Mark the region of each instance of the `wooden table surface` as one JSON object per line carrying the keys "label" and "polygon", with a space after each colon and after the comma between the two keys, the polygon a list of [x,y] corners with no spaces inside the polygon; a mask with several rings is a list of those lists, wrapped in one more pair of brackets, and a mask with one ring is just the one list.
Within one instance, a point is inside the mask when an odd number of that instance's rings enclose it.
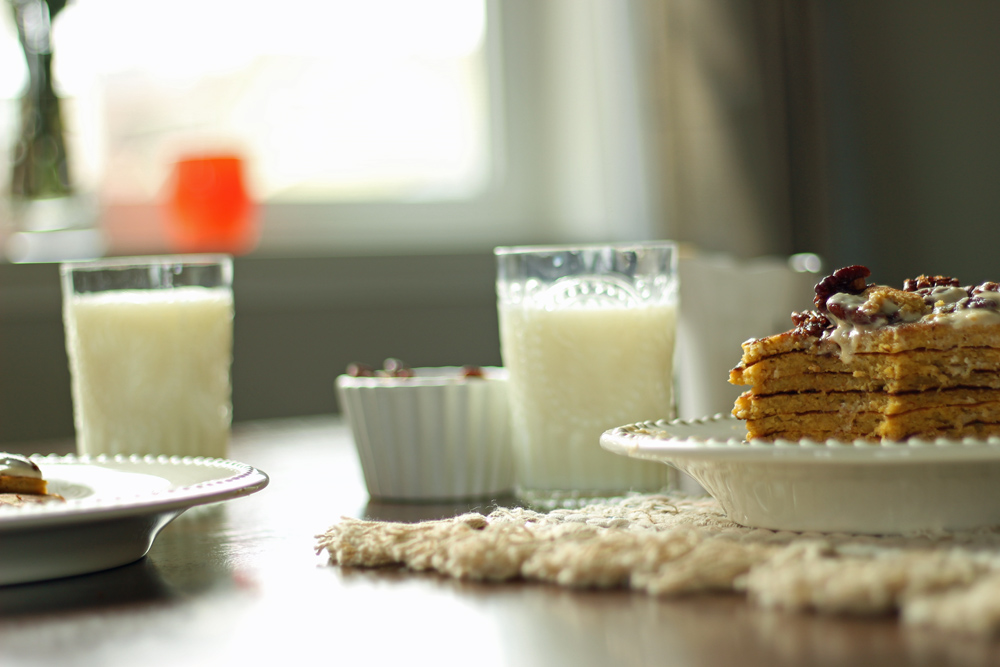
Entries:
{"label": "wooden table surface", "polygon": [[[385,505],[368,500],[348,429],[338,418],[333,417],[240,425],[235,429],[231,457],[269,473],[270,486],[255,495],[185,512],[161,532],[146,559],[113,570],[53,581],[0,587],[0,665],[101,665],[250,665],[293,660],[306,664],[563,665],[779,665],[1000,664],[1000,643],[901,628],[894,617],[847,619],[767,611],[754,608],[735,595],[664,600],[628,591],[573,591],[535,583],[481,584],[392,569],[354,570],[332,567],[314,551],[315,536],[343,516],[409,521],[450,516],[477,506]],[[51,451],[69,444],[47,443]]]}

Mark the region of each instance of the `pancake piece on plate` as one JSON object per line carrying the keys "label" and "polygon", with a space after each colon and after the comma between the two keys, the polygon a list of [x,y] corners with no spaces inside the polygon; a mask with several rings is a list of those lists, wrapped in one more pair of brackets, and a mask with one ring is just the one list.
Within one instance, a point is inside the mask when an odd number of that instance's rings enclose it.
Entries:
{"label": "pancake piece on plate", "polygon": [[849,266],[834,272],[817,284],[813,310],[792,313],[793,328],[783,333],[744,342],[741,362],[730,372],[730,383],[750,386],[737,400],[732,414],[746,421],[748,439],[782,439],[903,440],[913,437],[981,438],[1000,434],[1000,284],[990,282],[962,287],[957,279],[940,276],[923,276],[905,281],[902,289],[866,283],[871,271],[862,266]]}
{"label": "pancake piece on plate", "polygon": [[54,500],[63,500],[61,496],[48,493],[47,484],[39,467],[32,461],[26,457],[14,454],[0,453],[0,505],[19,505],[48,502]]}

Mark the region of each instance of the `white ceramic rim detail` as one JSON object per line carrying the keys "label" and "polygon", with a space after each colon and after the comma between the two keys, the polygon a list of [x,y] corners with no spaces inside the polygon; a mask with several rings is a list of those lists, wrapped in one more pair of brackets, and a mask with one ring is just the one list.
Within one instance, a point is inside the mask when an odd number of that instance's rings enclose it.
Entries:
{"label": "white ceramic rim detail", "polygon": [[[163,490],[118,497],[87,497],[59,502],[0,508],[0,535],[8,531],[19,531],[26,528],[49,527],[74,523],[82,520],[105,519],[183,509],[251,494],[267,486],[269,479],[265,473],[247,464],[225,459],[183,456],[123,455],[33,455],[28,457],[41,467],[113,464],[118,472],[130,472],[121,468],[135,466],[134,474],[159,474],[171,482],[168,473],[190,467],[219,470],[218,476],[192,484],[177,485]],[[45,472],[46,479],[53,479],[53,474]]]}
{"label": "white ceramic rim detail", "polygon": [[1000,437],[981,439],[968,438],[959,440],[941,438],[933,440],[915,439],[904,441],[843,441],[831,439],[826,441],[804,440],[799,441],[779,440],[768,442],[756,440],[747,441],[742,421],[722,413],[695,420],[649,421],[617,427],[602,434],[599,444],[607,450],[621,455],[658,460],[684,459],[694,460],[771,461],[781,460],[822,464],[887,464],[962,461],[1000,461]]}

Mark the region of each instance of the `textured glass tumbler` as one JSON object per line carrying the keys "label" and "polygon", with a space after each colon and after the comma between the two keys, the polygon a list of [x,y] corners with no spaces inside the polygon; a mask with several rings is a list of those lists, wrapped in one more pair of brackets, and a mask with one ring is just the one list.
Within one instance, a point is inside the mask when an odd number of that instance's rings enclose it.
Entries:
{"label": "textured glass tumbler", "polygon": [[614,496],[629,491],[657,491],[669,486],[675,474],[663,463],[638,461],[610,453],[600,448],[599,439],[604,430],[641,421],[669,418],[673,415],[673,360],[678,306],[677,249],[671,241],[600,246],[505,247],[496,249],[498,309],[502,357],[509,374],[508,386],[512,423],[512,436],[518,495],[535,504],[571,503],[574,499]]}
{"label": "textured glass tumbler", "polygon": [[66,347],[69,358],[78,454],[141,454],[227,457],[231,420],[231,368],[234,312],[231,257],[222,255],[184,255],[116,259],[66,263],[61,266]]}

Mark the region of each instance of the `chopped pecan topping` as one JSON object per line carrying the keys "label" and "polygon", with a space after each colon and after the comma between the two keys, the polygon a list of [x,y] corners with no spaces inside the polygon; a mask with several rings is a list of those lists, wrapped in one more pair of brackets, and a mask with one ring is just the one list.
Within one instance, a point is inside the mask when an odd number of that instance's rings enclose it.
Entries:
{"label": "chopped pecan topping", "polygon": [[935,287],[960,287],[960,281],[955,278],[943,276],[931,276],[921,275],[914,279],[905,279],[903,287],[904,291],[915,292],[919,290],[932,289]]}
{"label": "chopped pecan topping", "polygon": [[794,312],[790,315],[795,326],[793,332],[815,337],[820,337],[825,330],[832,327],[832,325],[826,316],[817,310],[811,310],[800,312]]}
{"label": "chopped pecan topping", "polygon": [[973,296],[986,292],[1000,292],[1000,284],[991,281],[987,281],[973,288],[971,292]]}
{"label": "chopped pecan topping", "polygon": [[818,283],[815,287],[814,305],[822,312],[826,312],[828,299],[833,295],[839,293],[859,294],[866,289],[866,279],[871,273],[867,267],[860,265],[853,265],[838,269]]}

